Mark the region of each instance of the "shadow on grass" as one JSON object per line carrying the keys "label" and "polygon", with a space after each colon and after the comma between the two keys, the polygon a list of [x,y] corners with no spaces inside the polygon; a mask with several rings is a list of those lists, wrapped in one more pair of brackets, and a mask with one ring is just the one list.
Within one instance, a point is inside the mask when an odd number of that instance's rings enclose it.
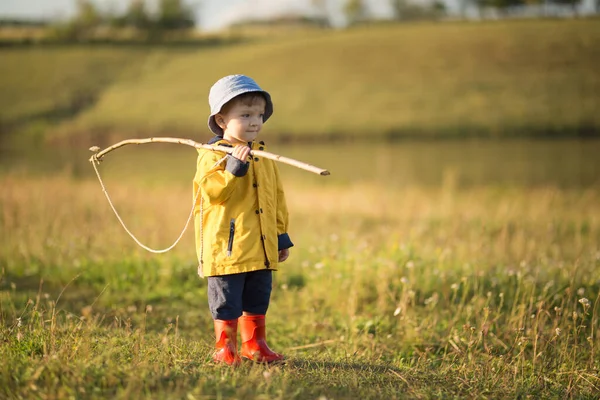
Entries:
{"label": "shadow on grass", "polygon": [[[254,362],[246,359],[242,359],[242,363],[238,368],[244,369],[251,368],[263,368],[267,369],[275,368],[279,368],[283,370],[294,370],[299,373],[322,372],[332,373],[336,371],[355,372],[364,372],[370,374],[390,374],[400,380],[408,384],[408,380],[401,375],[406,372],[392,365],[380,364],[375,364],[360,362],[329,361],[323,360],[312,360],[292,357],[282,362],[269,364]],[[213,363],[210,354],[201,360],[196,360],[189,362],[181,369],[188,372],[208,367],[221,368],[234,368],[224,364]]]}
{"label": "shadow on grass", "polygon": [[354,362],[310,360],[298,358],[291,358],[280,364],[274,364],[284,367],[288,367],[295,368],[300,370],[305,369],[307,370],[312,369],[324,369],[332,372],[336,369],[350,371],[362,371],[372,373],[383,373],[392,372],[397,374],[401,374],[401,370],[390,365],[379,364],[373,364]]}
{"label": "shadow on grass", "polygon": [[[426,385],[427,381],[407,375],[407,371],[390,364],[339,360],[312,360],[304,358],[290,358],[279,368],[297,378],[297,383],[292,383],[290,389],[303,392],[301,397],[308,398],[318,398],[324,395],[328,398],[359,398],[363,399],[378,398],[396,398],[400,394],[411,397],[416,394],[415,390]],[[307,386],[307,381],[312,383]]]}
{"label": "shadow on grass", "polygon": [[406,371],[391,365],[364,362],[315,360],[300,358],[291,358],[282,363],[268,364],[255,363],[244,359],[241,365],[235,368],[222,364],[213,363],[209,356],[205,359],[191,361],[182,367],[181,371],[185,371],[183,375],[170,376],[166,380],[176,380],[193,381],[202,377],[210,370],[221,371],[225,374],[248,376],[255,378],[259,376],[258,383],[263,379],[285,380],[285,392],[294,393],[293,398],[319,398],[324,395],[328,398],[359,398],[363,399],[380,398],[397,398],[398,393],[409,395],[415,393],[415,389],[427,385],[427,380],[411,377],[405,377]]}

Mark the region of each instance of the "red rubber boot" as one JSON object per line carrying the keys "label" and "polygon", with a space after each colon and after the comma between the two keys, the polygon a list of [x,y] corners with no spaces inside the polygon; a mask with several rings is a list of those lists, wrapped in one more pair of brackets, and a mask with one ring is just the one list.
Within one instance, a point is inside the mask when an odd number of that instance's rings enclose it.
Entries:
{"label": "red rubber boot", "polygon": [[239,318],[242,341],[242,346],[241,353],[242,357],[258,362],[262,362],[269,363],[281,361],[285,358],[283,355],[273,352],[268,346],[266,342],[265,319],[265,315],[252,315],[250,316],[244,315]]}
{"label": "red rubber boot", "polygon": [[241,360],[237,353],[237,334],[238,320],[214,320],[214,325],[216,341],[216,350],[213,356],[213,361],[230,365],[240,365]]}

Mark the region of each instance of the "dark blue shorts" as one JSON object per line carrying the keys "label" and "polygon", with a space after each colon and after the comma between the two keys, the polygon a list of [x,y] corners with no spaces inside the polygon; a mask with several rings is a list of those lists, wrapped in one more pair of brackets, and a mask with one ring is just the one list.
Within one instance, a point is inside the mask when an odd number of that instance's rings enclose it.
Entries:
{"label": "dark blue shorts", "polygon": [[243,273],[208,277],[208,300],[209,306],[213,319],[226,320],[237,319],[245,312],[264,315],[267,311],[270,300],[272,285],[272,270],[262,270]]}

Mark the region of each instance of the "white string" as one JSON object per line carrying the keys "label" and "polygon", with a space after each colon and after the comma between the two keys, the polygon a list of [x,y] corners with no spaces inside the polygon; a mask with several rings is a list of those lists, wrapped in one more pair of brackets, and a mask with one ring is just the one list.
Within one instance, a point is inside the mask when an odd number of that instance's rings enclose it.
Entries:
{"label": "white string", "polygon": [[[171,250],[179,243],[188,227],[193,215],[196,202],[201,191],[201,187],[200,184],[197,193],[195,193],[192,204],[192,207],[184,227],[179,236],[172,245],[164,249],[157,250],[149,247],[140,242],[134,234],[128,229],[114,206],[106,189],[96,165],[99,161],[93,157],[92,164],[104,193],[112,210],[124,229],[129,235],[139,246],[148,251],[157,254],[165,253]],[[211,169],[217,166],[226,159],[227,156],[222,157]]]}

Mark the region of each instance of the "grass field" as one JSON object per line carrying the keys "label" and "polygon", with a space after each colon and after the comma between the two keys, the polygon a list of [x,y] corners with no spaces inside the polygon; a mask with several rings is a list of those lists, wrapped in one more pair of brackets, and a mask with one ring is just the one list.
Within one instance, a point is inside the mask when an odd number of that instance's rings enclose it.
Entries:
{"label": "grass field", "polygon": [[223,75],[242,72],[254,77],[273,94],[276,112],[265,128],[271,137],[301,139],[339,137],[422,137],[596,135],[600,126],[600,72],[600,24],[595,20],[555,21],[509,21],[493,23],[461,23],[376,26],[342,31],[311,32],[306,34],[211,48],[177,47],[33,47],[1,49],[0,78],[0,120],[8,131],[18,131],[21,136],[35,135],[52,127],[52,136],[66,136],[88,143],[132,136],[206,134],[207,94],[211,84]]}
{"label": "grass field", "polygon": [[[37,46],[0,49],[0,139],[17,139],[23,146],[0,146],[0,398],[15,399],[310,399],[493,398],[598,399],[600,388],[600,206],[598,140],[484,140],[318,143],[282,143],[287,139],[428,137],[598,135],[600,124],[600,24],[594,19],[378,26],[276,37],[218,47],[168,46]],[[118,139],[154,135],[185,136],[204,142],[208,87],[221,75],[242,72],[255,77],[275,98],[275,113],[261,134],[275,152],[331,169],[328,179],[282,168],[291,217],[290,234],[296,245],[276,275],[268,319],[268,339],[272,348],[288,356],[286,365],[266,366],[247,363],[236,369],[212,364],[214,334],[206,297],[206,281],[198,278],[192,229],[172,252],[157,256],[143,251],[126,235],[107,204],[86,160],[88,144],[104,146]],[[177,237],[188,215],[195,155],[158,147],[153,152],[137,149],[114,154],[101,167],[109,192],[129,227],[147,246],[164,249]],[[61,139],[78,145],[61,147]]]}
{"label": "grass field", "polygon": [[[460,190],[449,180],[439,188],[427,189],[417,186],[390,190],[370,183],[315,186],[286,184],[292,219],[290,233],[297,245],[290,258],[276,274],[268,327],[269,344],[289,357],[286,366],[245,365],[235,370],[210,363],[213,341],[212,324],[206,303],[206,283],[197,277],[191,231],[174,251],[161,256],[145,253],[124,233],[105,202],[97,183],[64,175],[36,178],[7,173],[0,180],[0,272],[0,398],[59,398],[314,399],[445,398],[562,398],[595,399],[599,393],[600,241],[600,200],[597,189],[478,187]],[[131,229],[149,246],[165,247],[177,236],[189,210],[190,190],[189,184],[133,185],[110,180],[109,191]]]}

